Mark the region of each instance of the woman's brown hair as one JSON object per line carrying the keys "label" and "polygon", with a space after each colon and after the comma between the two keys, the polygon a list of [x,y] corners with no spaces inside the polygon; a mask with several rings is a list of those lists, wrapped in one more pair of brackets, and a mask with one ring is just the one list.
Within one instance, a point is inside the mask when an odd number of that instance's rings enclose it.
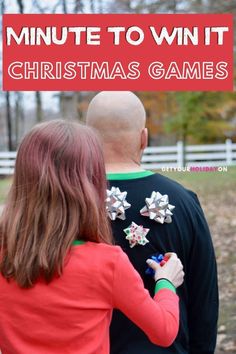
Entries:
{"label": "woman's brown hair", "polygon": [[55,120],[35,126],[25,137],[20,145],[17,156],[13,183],[0,222],[0,270],[3,276],[8,279],[12,278],[22,287],[27,288],[32,286],[41,275],[49,283],[55,274],[62,275],[64,259],[74,240],[79,239],[86,241],[112,243],[112,238],[104,204],[106,188],[105,168],[101,146],[96,134],[89,128],[76,123],[67,122],[62,120]]}

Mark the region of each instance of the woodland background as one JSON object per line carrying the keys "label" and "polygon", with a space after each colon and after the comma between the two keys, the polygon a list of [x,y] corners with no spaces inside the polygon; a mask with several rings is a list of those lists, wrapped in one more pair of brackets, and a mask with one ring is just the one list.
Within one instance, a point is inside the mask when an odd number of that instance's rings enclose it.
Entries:
{"label": "woodland background", "polygon": [[[210,92],[136,92],[143,102],[147,112],[147,125],[149,129],[150,139],[149,144],[158,146],[175,144],[178,139],[186,143],[196,144],[201,143],[223,143],[227,137],[236,142],[236,93]],[[66,119],[73,119],[84,120],[86,109],[90,100],[96,92],[37,92],[0,92],[0,150],[15,150],[23,134],[37,122],[62,117]],[[1,13],[80,13],[233,13],[236,17],[236,0],[230,0],[122,0],[0,0]]]}

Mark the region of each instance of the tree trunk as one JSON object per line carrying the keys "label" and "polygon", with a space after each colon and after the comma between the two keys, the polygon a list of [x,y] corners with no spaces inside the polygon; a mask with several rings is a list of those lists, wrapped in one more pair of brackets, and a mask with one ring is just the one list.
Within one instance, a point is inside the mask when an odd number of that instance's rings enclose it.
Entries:
{"label": "tree trunk", "polygon": [[15,148],[17,148],[19,141],[23,133],[24,129],[23,130],[24,122],[24,110],[22,101],[23,97],[23,96],[22,92],[18,91],[16,92],[15,93]]}
{"label": "tree trunk", "polygon": [[21,109],[20,104],[20,98],[19,96],[20,92],[15,92],[15,97],[16,95],[15,100],[15,147],[17,146],[19,138],[19,128],[20,112]]}
{"label": "tree trunk", "polygon": [[17,0],[17,2],[19,9],[20,14],[23,14],[24,12],[24,7],[23,0]]}
{"label": "tree trunk", "polygon": [[62,9],[64,14],[67,14],[68,10],[67,12],[67,4],[66,0],[62,0]]}
{"label": "tree trunk", "polygon": [[8,90],[6,93],[6,115],[7,125],[8,143],[8,149],[9,151],[13,151],[13,147],[12,130],[12,119],[11,112],[10,97],[10,93]]}
{"label": "tree trunk", "polygon": [[102,14],[103,12],[103,1],[102,0],[98,0],[98,12]]}
{"label": "tree trunk", "polygon": [[36,105],[36,120],[38,123],[42,122],[43,118],[42,102],[41,93],[40,91],[36,91],[35,93]]}
{"label": "tree trunk", "polygon": [[94,0],[90,0],[90,7],[91,13],[95,13],[95,11]]}
{"label": "tree trunk", "polygon": [[177,0],[172,0],[171,9],[172,13],[175,14],[177,13]]}
{"label": "tree trunk", "polygon": [[5,12],[5,1],[3,0],[1,0],[1,14],[3,15]]}
{"label": "tree trunk", "polygon": [[132,5],[131,7],[132,0],[126,0],[124,3],[125,6],[128,12],[132,12]]}
{"label": "tree trunk", "polygon": [[83,1],[81,0],[75,0],[74,7],[74,13],[83,12]]}
{"label": "tree trunk", "polygon": [[80,121],[84,121],[83,112],[80,108],[81,103],[83,102],[83,98],[81,94],[82,93],[78,91],[76,92],[75,93],[77,102],[76,109],[77,113],[77,117]]}

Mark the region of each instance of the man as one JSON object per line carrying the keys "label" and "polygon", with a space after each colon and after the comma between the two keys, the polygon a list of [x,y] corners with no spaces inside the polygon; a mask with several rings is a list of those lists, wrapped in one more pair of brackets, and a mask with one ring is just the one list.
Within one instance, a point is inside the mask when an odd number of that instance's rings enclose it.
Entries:
{"label": "man", "polygon": [[[155,354],[162,353],[193,354],[213,354],[216,341],[218,310],[218,294],[216,262],[210,234],[204,215],[196,195],[171,179],[150,171],[144,171],[140,164],[142,154],[147,145],[147,130],[145,126],[146,117],[144,108],[137,96],[130,92],[100,92],[90,103],[87,114],[87,124],[93,127],[99,131],[103,140],[106,166],[110,188],[115,187],[120,189],[111,191],[113,198],[119,202],[125,195],[120,193],[127,192],[126,200],[128,204],[121,202],[123,209],[112,205],[112,199],[107,199],[107,206],[116,243],[122,247],[141,276],[147,289],[153,294],[154,282],[151,276],[146,273],[146,259],[153,255],[163,254],[168,251],[176,252],[184,265],[185,277],[185,283],[176,291],[180,297],[180,306],[181,314],[179,334],[173,345],[168,348],[161,348],[152,344],[144,334],[124,316],[117,311],[114,313],[111,328],[111,354]],[[163,195],[167,195],[169,200],[164,199],[159,200]],[[157,191],[161,194],[151,194]],[[138,227],[134,226],[133,221]]]}

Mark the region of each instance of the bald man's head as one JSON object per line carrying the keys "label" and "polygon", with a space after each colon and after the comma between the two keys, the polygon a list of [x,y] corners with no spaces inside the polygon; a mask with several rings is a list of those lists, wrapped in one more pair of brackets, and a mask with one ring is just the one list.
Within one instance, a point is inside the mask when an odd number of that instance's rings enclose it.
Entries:
{"label": "bald man's head", "polygon": [[141,145],[141,134],[145,127],[146,119],[145,111],[143,105],[137,96],[131,92],[127,91],[103,91],[95,96],[89,105],[86,118],[86,123],[99,131],[106,145],[115,152],[122,154],[131,154],[140,153]]}

